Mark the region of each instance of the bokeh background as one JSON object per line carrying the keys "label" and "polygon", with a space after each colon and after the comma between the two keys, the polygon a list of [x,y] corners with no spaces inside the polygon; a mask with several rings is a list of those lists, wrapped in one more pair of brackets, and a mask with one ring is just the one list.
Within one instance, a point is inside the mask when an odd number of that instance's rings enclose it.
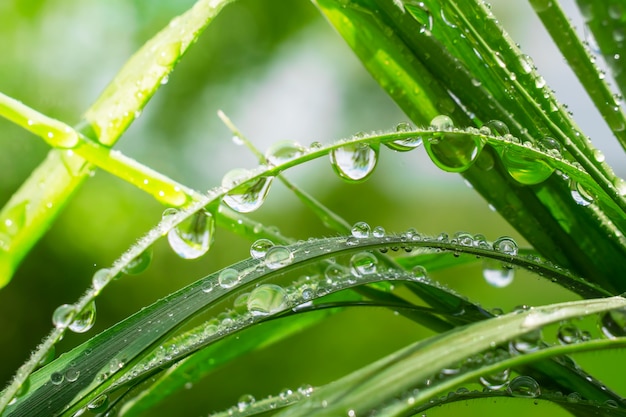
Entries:
{"label": "bokeh background", "polygon": [[[215,115],[221,108],[262,151],[278,140],[294,140],[306,145],[316,140],[325,143],[363,131],[390,129],[407,118],[373,81],[340,38],[308,0],[241,0],[226,8],[183,59],[168,80],[115,148],[188,186],[204,191],[219,184],[228,169],[256,166],[252,154],[232,142],[231,135]],[[0,90],[48,115],[74,125],[131,54],[176,15],[194,3],[189,0],[5,0],[0,3]],[[4,384],[51,328],[51,314],[58,305],[75,301],[87,287],[95,270],[107,266],[160,219],[163,208],[149,196],[104,172],[99,172],[84,184],[45,236],[24,261],[11,283],[0,291],[0,385]],[[209,379],[154,411],[152,415],[179,415],[182,402],[186,415],[202,415],[231,406],[245,392],[261,397],[304,384],[322,384],[417,339],[424,331],[385,309],[362,310],[341,312],[326,323],[220,370]],[[287,176],[352,223],[362,220],[390,231],[401,231],[411,227],[428,234],[462,231],[485,234],[490,240],[506,234],[524,242],[458,175],[439,172],[421,149],[401,155],[384,148],[375,174],[365,184],[347,185],[334,174],[326,158],[288,172]],[[217,269],[248,256],[249,242],[219,228],[213,249],[199,261],[183,261],[175,256],[164,241],[156,245],[151,267],[142,274],[115,281],[98,299],[98,319],[95,328],[85,336],[68,335],[57,348],[60,353],[165,295]],[[625,172],[623,157],[526,2],[493,1],[494,12],[526,52],[532,56],[541,73],[621,175]],[[480,302],[487,308],[499,307],[507,311],[522,303],[532,305],[573,299],[572,295],[532,275],[518,271],[514,284],[498,290],[483,282],[479,264],[455,269],[434,277]],[[41,140],[6,121],[0,119],[0,204],[4,204],[49,150]],[[265,205],[251,216],[296,238],[332,235],[280,184],[275,184]],[[458,404],[437,409],[428,415],[496,414],[526,405],[511,399],[497,400],[503,406]],[[624,369],[603,367],[617,357],[580,355],[579,361],[597,366],[608,384],[618,381]],[[545,405],[541,413],[559,414],[559,408]],[[571,1],[563,3],[571,14],[575,11]],[[582,33],[580,18],[572,14]],[[520,413],[537,412],[523,408]]]}

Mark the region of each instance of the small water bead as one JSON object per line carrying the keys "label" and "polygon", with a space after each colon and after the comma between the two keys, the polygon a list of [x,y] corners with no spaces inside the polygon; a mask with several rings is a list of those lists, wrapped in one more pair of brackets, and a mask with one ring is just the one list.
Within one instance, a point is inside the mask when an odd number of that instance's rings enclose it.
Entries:
{"label": "small water bead", "polygon": [[77,381],[80,375],[80,371],[78,369],[74,367],[70,367],[65,373],[65,379],[69,382],[73,382]]}
{"label": "small water bead", "polygon": [[288,307],[288,295],[285,289],[280,286],[273,284],[263,284],[251,291],[248,298],[247,303],[248,309],[253,316],[264,316],[280,312]]}
{"label": "small water bead", "polygon": [[541,390],[539,385],[536,380],[529,376],[518,376],[512,380],[509,384],[507,388],[507,392],[511,395],[515,397],[528,398],[535,398],[541,395]]}
{"label": "small water bead", "polygon": [[247,181],[244,180],[250,175],[249,171],[242,169],[235,169],[228,172],[222,179],[222,186],[228,188],[235,187],[224,196],[223,200],[229,207],[238,212],[243,213],[253,212],[262,206],[269,192],[274,177],[268,176],[264,176]]}
{"label": "small water bead", "polygon": [[600,322],[601,329],[605,336],[609,338],[613,338],[622,337],[626,336],[626,309],[620,309],[614,310],[604,313],[601,317]]}
{"label": "small water bead", "polygon": [[240,281],[240,277],[238,271],[232,268],[229,268],[222,270],[218,276],[218,282],[221,287],[226,289],[231,288],[237,285]]}
{"label": "small water bead", "polygon": [[82,333],[86,332],[92,328],[95,323],[96,317],[96,308],[95,301],[92,300],[84,309],[81,313],[76,316],[69,325],[70,330],[76,333]]}
{"label": "small water bead", "polygon": [[484,146],[484,142],[478,135],[474,135],[462,132],[450,132],[454,127],[452,120],[447,116],[441,115],[435,117],[431,122],[431,128],[439,131],[432,134],[424,143],[427,152],[432,161],[440,168],[449,172],[461,172],[467,170],[476,160]]}
{"label": "small water bead", "polygon": [[571,195],[574,201],[579,205],[586,207],[593,203],[594,199],[593,195],[592,195],[578,182],[570,179],[570,189]]}
{"label": "small water bead", "polygon": [[92,278],[92,285],[94,289],[98,291],[102,289],[107,283],[109,279],[110,271],[110,269],[106,268],[102,268],[95,272]]}
{"label": "small water bead", "polygon": [[358,222],[356,223],[355,223],[351,230],[351,232],[352,236],[358,239],[360,239],[369,238],[371,233],[371,229],[369,225],[367,223],[363,222]]}
{"label": "small water bead", "polygon": [[[401,139],[395,140],[391,142],[386,142],[385,145],[390,149],[402,152],[410,151],[418,147],[422,144],[422,138],[417,135]],[[413,131],[413,127],[409,123],[403,122],[396,125],[396,132],[400,133]]]}
{"label": "small water bead", "polygon": [[339,279],[343,278],[347,271],[341,266],[337,264],[331,264],[326,268],[325,273],[326,283],[331,284],[336,283]]}
{"label": "small water bead", "polygon": [[583,400],[582,396],[577,392],[572,392],[566,397],[567,401],[571,403],[577,403]]}
{"label": "small water bead", "polygon": [[554,171],[554,169],[541,160],[529,155],[527,151],[516,146],[507,146],[502,150],[501,157],[502,161],[507,171],[511,177],[521,184],[528,185],[534,185],[542,183],[550,177]]}
{"label": "small water bead", "polygon": [[55,309],[52,318],[53,323],[56,328],[66,328],[70,324],[74,317],[76,313],[75,306],[68,304],[63,304]]}
{"label": "small water bead", "polygon": [[50,382],[54,385],[59,385],[63,382],[64,378],[65,378],[63,374],[59,372],[53,372],[50,376]]}
{"label": "small water bead", "polygon": [[256,401],[255,397],[249,394],[244,394],[238,399],[237,403],[237,407],[238,411],[242,412],[248,409],[251,405],[255,403]]}
{"label": "small water bead", "polygon": [[513,282],[515,273],[513,268],[509,267],[501,262],[489,259],[485,259],[483,262],[483,276],[486,282],[493,287],[499,288],[503,288],[509,285]]}
{"label": "small water bead", "polygon": [[108,395],[104,394],[102,394],[96,398],[87,405],[87,408],[91,411],[95,413],[98,413],[106,410],[107,406],[108,408],[109,400]]}
{"label": "small water bead", "polygon": [[351,143],[335,149],[330,152],[330,160],[334,170],[343,179],[350,182],[358,182],[363,181],[373,173],[378,161],[378,149],[364,143]]}
{"label": "small water bead", "polygon": [[267,251],[275,245],[270,239],[261,238],[263,239],[259,239],[252,244],[250,248],[250,253],[253,259],[261,259],[265,258]]}
{"label": "small water bead", "polygon": [[456,243],[462,246],[473,246],[474,242],[473,235],[470,234],[466,232],[456,232],[454,236],[454,241],[455,239]]}
{"label": "small water bead", "polygon": [[268,250],[265,256],[265,266],[271,270],[278,269],[284,267],[288,265],[292,262],[293,258],[293,254],[289,248],[282,246],[274,246]]}
{"label": "small water bead", "polygon": [[150,264],[152,260],[153,254],[152,248],[150,247],[145,250],[139,255],[130,261],[122,270],[123,273],[128,274],[138,274],[146,270]]}
{"label": "small water bead", "polygon": [[378,260],[372,253],[366,252],[362,252],[356,254],[351,257],[350,262],[351,271],[353,275],[357,276],[361,276],[375,273],[376,271]]}
{"label": "small water bead", "polygon": [[372,235],[377,238],[381,238],[385,236],[385,229],[381,226],[376,226],[372,231]]}
{"label": "small water bead", "polygon": [[518,254],[518,246],[514,239],[506,236],[503,236],[494,241],[493,245],[493,249],[504,254],[514,256]]}
{"label": "small water bead", "polygon": [[265,154],[265,156],[269,164],[278,165],[299,157],[303,155],[306,149],[301,145],[294,141],[287,140],[274,143],[274,144],[269,147]]}
{"label": "small water bead", "polygon": [[[215,221],[212,215],[208,212],[204,210],[200,210],[179,224],[168,232],[168,240],[171,247],[177,255],[184,259],[195,259],[205,254],[209,249],[214,237],[215,225]],[[164,212],[163,217],[174,215],[175,211],[169,209]]]}
{"label": "small water bead", "polygon": [[595,149],[593,152],[594,158],[597,162],[601,163],[605,161],[605,157],[602,151],[598,149]]}

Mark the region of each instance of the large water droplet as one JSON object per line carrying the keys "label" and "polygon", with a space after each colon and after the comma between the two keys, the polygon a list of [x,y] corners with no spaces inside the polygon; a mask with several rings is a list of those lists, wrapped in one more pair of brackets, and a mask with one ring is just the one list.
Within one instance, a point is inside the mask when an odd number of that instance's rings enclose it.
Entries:
{"label": "large water droplet", "polygon": [[[451,132],[434,132],[424,143],[427,152],[433,162],[440,168],[449,172],[461,172],[466,170],[475,162],[483,147],[484,143],[480,136],[459,132]],[[447,116],[441,115],[435,117],[431,122],[431,128],[435,130],[452,130],[454,127],[452,120]]]}
{"label": "large water droplet", "polygon": [[537,328],[520,336],[514,340],[510,343],[511,353],[526,353],[533,352],[539,349],[541,344],[542,331],[541,328]]}
{"label": "large water droplet", "polygon": [[479,381],[483,386],[489,390],[498,390],[504,387],[508,383],[510,375],[510,371],[508,368],[498,372],[488,375],[480,376]]}
{"label": "large water droplet", "polygon": [[510,131],[507,125],[503,122],[499,120],[492,120],[488,122],[484,125],[489,128],[493,135],[498,136],[504,136],[510,134]]}
{"label": "large water droplet", "polygon": [[231,288],[237,285],[240,281],[240,276],[238,271],[232,268],[228,268],[221,271],[218,277],[218,281],[219,285],[223,288]]}
{"label": "large water droplet", "polygon": [[355,223],[351,230],[351,233],[353,237],[360,239],[366,238],[370,237],[371,229],[369,225],[365,222],[358,222],[356,223]]}
{"label": "large water droplet", "polygon": [[[241,213],[248,213],[257,210],[263,203],[267,196],[274,177],[267,177],[263,176],[243,183],[237,186],[226,195],[224,196],[223,201],[234,210]],[[241,180],[249,175],[248,171],[240,169],[235,169],[226,174],[222,180],[222,186],[227,187],[232,187],[240,182]]]}
{"label": "large water droplet", "polygon": [[505,265],[501,262],[489,259],[483,261],[483,276],[488,284],[497,288],[502,288],[512,284],[514,277],[514,269]]}
{"label": "large water droplet", "polygon": [[263,284],[250,292],[247,302],[248,309],[253,316],[264,316],[276,313],[287,308],[288,306],[287,292],[280,286],[272,284]]}
{"label": "large water droplet", "polygon": [[376,166],[378,158],[378,150],[365,143],[351,143],[335,149],[331,151],[330,156],[331,163],[334,169],[339,176],[344,179],[351,182],[357,182],[365,180],[374,170]]}
{"label": "large water droplet", "polygon": [[295,141],[286,141],[282,141],[275,143],[269,147],[265,154],[265,156],[268,162],[273,165],[278,165],[303,155],[306,149]]}
{"label": "large water droplet", "polygon": [[378,261],[378,260],[372,253],[366,252],[362,252],[356,254],[351,257],[350,262],[351,271],[353,275],[357,276],[361,276],[375,273]]}
{"label": "large water droplet", "polygon": [[511,177],[521,184],[529,185],[533,185],[541,183],[548,179],[554,171],[554,169],[541,160],[528,156],[526,150],[513,146],[507,146],[502,152],[501,157],[504,165]]}
{"label": "large water droplet", "polygon": [[493,249],[504,254],[513,256],[517,255],[518,251],[518,246],[514,239],[506,236],[502,236],[496,240],[493,244]]}
{"label": "large water droplet", "polygon": [[602,315],[600,320],[601,330],[607,337],[612,338],[622,337],[626,336],[626,309],[619,309],[607,312]]}
{"label": "large water droplet", "polygon": [[[171,247],[177,255],[185,259],[195,259],[205,254],[209,249],[214,237],[215,221],[210,213],[204,210],[200,210],[169,231],[167,236]],[[175,213],[171,208],[162,213],[164,217]]]}
{"label": "large water droplet", "polygon": [[52,316],[52,321],[55,327],[60,329],[61,328],[66,328],[70,323],[74,317],[76,312],[75,307],[69,304],[63,304],[55,309]]}
{"label": "large water droplet", "polygon": [[507,392],[514,397],[533,398],[537,397],[541,395],[540,387],[536,380],[531,377],[527,376],[518,376],[512,380],[507,388]]}
{"label": "large water droplet", "polygon": [[253,259],[263,259],[266,255],[267,251],[274,246],[273,242],[271,240],[262,238],[263,239],[259,239],[252,244],[250,248],[250,253]]}
{"label": "large water droplet", "polygon": [[95,322],[96,318],[96,310],[95,301],[92,300],[85,308],[69,325],[70,330],[76,333],[82,333],[86,332],[92,328]]}
{"label": "large water droplet", "polygon": [[74,367],[71,367],[66,370],[65,375],[65,379],[69,382],[73,382],[77,381],[80,375],[80,370]]}
{"label": "large water droplet", "polygon": [[123,273],[130,274],[138,274],[146,270],[149,265],[151,261],[153,256],[153,252],[151,247],[149,247],[136,257],[129,262],[127,264],[122,270]]}
{"label": "large water droplet", "polygon": [[[418,147],[422,144],[422,139],[419,135],[415,135],[410,137],[395,140],[390,142],[386,142],[385,145],[389,148],[397,151],[404,152],[412,150]],[[400,133],[409,132],[413,130],[412,126],[409,123],[403,122],[396,125],[396,132]]]}
{"label": "large water droplet", "polygon": [[288,265],[292,262],[293,258],[293,254],[289,248],[282,246],[274,246],[268,250],[265,256],[265,266],[270,269],[276,269],[281,268]]}
{"label": "large water droplet", "polygon": [[579,182],[572,180],[570,182],[570,189],[571,195],[574,201],[579,205],[584,206],[588,206],[593,203],[594,199],[593,195],[586,190]]}

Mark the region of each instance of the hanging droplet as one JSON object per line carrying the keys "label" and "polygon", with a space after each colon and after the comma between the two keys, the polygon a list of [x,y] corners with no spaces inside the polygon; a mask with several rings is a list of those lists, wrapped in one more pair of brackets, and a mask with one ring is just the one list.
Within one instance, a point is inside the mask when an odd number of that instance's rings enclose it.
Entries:
{"label": "hanging droplet", "polygon": [[252,244],[250,248],[250,253],[253,259],[263,259],[266,255],[267,251],[274,246],[273,242],[271,240],[262,238],[263,239],[259,239]]}
{"label": "hanging droplet", "polygon": [[109,402],[109,397],[105,394],[103,394],[97,397],[87,405],[87,408],[91,411],[95,413],[97,413],[105,411],[108,406]]}
{"label": "hanging droplet", "polygon": [[534,185],[542,183],[549,178],[554,171],[554,169],[541,160],[527,155],[526,149],[513,146],[508,146],[503,149],[501,156],[502,161],[508,173],[518,182],[525,185]]}
{"label": "hanging droplet", "polygon": [[560,343],[565,345],[577,343],[581,342],[583,340],[582,333],[578,327],[570,323],[565,323],[567,324],[563,324],[559,327],[557,336]]}
{"label": "hanging droplet", "polygon": [[218,277],[218,281],[219,285],[223,288],[231,288],[237,285],[240,281],[240,277],[239,273],[236,269],[228,268],[221,271]]}
{"label": "hanging droplet", "polygon": [[96,318],[96,310],[95,301],[92,300],[84,309],[80,314],[75,317],[69,325],[70,330],[76,333],[82,333],[86,332],[92,328],[95,322]]}
{"label": "hanging droplet", "polygon": [[129,262],[127,264],[122,270],[123,273],[128,274],[138,274],[146,270],[149,265],[151,261],[153,256],[153,252],[151,247],[149,247],[136,257]]}
{"label": "hanging droplet", "polygon": [[515,397],[531,398],[535,398],[541,395],[540,387],[536,380],[531,377],[527,376],[518,376],[512,380],[509,384],[507,388],[507,392],[511,395]]}
{"label": "hanging droplet", "polygon": [[622,337],[626,336],[626,309],[619,309],[617,310],[613,310],[605,313],[601,316],[600,323],[602,332],[609,338],[613,338]]}
{"label": "hanging droplet", "polygon": [[510,375],[510,371],[508,368],[501,371],[492,374],[481,376],[478,381],[486,388],[493,391],[501,389],[506,386],[509,380]]}
{"label": "hanging droplet", "polygon": [[588,206],[593,203],[594,199],[593,195],[586,190],[578,181],[570,180],[570,187],[571,195],[575,202],[579,205],[584,206]]}
{"label": "hanging droplet", "polygon": [[239,185],[237,184],[249,175],[248,171],[240,169],[235,169],[226,174],[222,180],[222,186],[230,188],[236,185],[238,185],[227,194],[224,196],[223,200],[229,207],[238,212],[243,213],[248,213],[257,210],[264,202],[267,196],[274,177],[267,177],[265,176],[245,182]]}
{"label": "hanging droplet", "polygon": [[378,149],[364,143],[350,143],[339,148],[333,149],[330,154],[330,161],[336,173],[345,180],[351,182],[357,182],[365,180],[375,169],[378,159]]}
{"label": "hanging droplet", "polygon": [[106,268],[102,268],[95,272],[92,278],[92,285],[94,289],[98,291],[102,289],[107,283],[109,279],[110,269]]}
{"label": "hanging droplet", "polygon": [[69,304],[63,304],[55,309],[52,317],[52,321],[55,327],[59,329],[67,327],[71,322],[75,315],[76,311],[74,306]]}
{"label": "hanging droplet", "polygon": [[[384,143],[389,148],[397,151],[404,152],[412,150],[418,147],[422,144],[422,138],[417,135],[413,136]],[[403,122],[396,125],[396,132],[400,133],[409,132],[413,130],[412,126],[409,123]]]}
{"label": "hanging droplet", "polygon": [[424,141],[424,145],[429,156],[434,163],[440,168],[449,172],[462,172],[466,170],[475,162],[483,147],[484,143],[480,136],[467,134],[462,132],[444,132],[455,128],[452,121],[448,116],[440,115],[434,118],[431,122],[431,128],[440,131],[434,133]]}
{"label": "hanging droplet", "polygon": [[378,260],[372,253],[366,252],[362,252],[356,254],[351,257],[350,262],[351,273],[356,276],[361,276],[375,273],[378,261]]}
{"label": "hanging droplet", "polygon": [[504,254],[513,256],[517,255],[518,251],[518,246],[514,239],[506,236],[503,236],[494,241],[493,245],[493,249]]}
{"label": "hanging droplet", "polygon": [[248,309],[253,316],[264,316],[280,312],[288,307],[288,299],[287,292],[280,286],[273,284],[263,284],[251,291],[247,301],[247,305]]}
{"label": "hanging droplet", "polygon": [[370,237],[371,231],[371,229],[369,225],[365,222],[359,222],[355,223],[351,230],[351,232],[352,236],[358,239],[362,239]]}
{"label": "hanging droplet", "polygon": [[511,353],[527,353],[537,351],[540,347],[541,342],[542,332],[541,328],[537,328],[520,336],[514,340],[510,343]]}
{"label": "hanging droplet", "polygon": [[506,265],[501,262],[489,259],[485,259],[483,262],[483,276],[487,283],[492,286],[498,288],[502,288],[511,284],[514,279],[514,269]]}
{"label": "hanging droplet", "polygon": [[181,42],[173,42],[163,45],[161,45],[156,52],[156,60],[157,64],[165,67],[169,67],[173,66],[180,57],[181,47]]}
{"label": "hanging droplet", "polygon": [[274,270],[288,265],[292,262],[293,258],[293,254],[289,248],[282,246],[274,246],[268,250],[265,256],[265,266],[270,269]]}
{"label": "hanging droplet", "polygon": [[305,151],[304,147],[294,141],[290,141],[282,141],[275,143],[269,147],[265,154],[265,156],[269,164],[275,165],[279,165],[303,155]]}
{"label": "hanging droplet", "polygon": [[[205,254],[209,249],[214,237],[215,221],[210,213],[204,210],[200,210],[169,231],[167,236],[171,247],[177,255],[184,259],[195,259]],[[171,210],[164,211],[164,217],[172,214]]]}
{"label": "hanging droplet", "polygon": [[499,120],[491,120],[485,124],[490,130],[492,135],[497,136],[504,136],[510,134],[510,131],[507,125],[503,122]]}

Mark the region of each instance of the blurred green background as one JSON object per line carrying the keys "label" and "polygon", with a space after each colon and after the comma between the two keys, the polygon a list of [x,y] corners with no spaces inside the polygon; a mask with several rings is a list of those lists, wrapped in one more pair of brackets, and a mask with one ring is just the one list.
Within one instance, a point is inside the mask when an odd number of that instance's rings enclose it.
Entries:
{"label": "blurred green background", "polygon": [[[275,141],[289,139],[307,145],[314,141],[329,142],[362,131],[389,129],[406,118],[370,77],[312,4],[304,0],[241,0],[226,8],[188,53],[116,148],[186,185],[203,191],[219,184],[224,173],[233,168],[256,166],[250,152],[232,143],[230,134],[215,115],[221,108],[262,151]],[[74,125],[134,50],[194,2],[187,0],[70,0],[7,0],[0,2],[0,91],[46,114]],[[163,208],[149,196],[106,173],[99,172],[85,183],[46,235],[25,260],[10,284],[0,291],[0,385],[5,382],[51,328],[51,313],[60,304],[73,302],[87,288],[95,271],[108,265],[160,219]],[[334,174],[326,158],[288,172],[287,176],[351,222],[364,221],[397,232],[413,227],[426,234],[462,231],[485,234],[490,240],[506,234],[523,241],[459,176],[438,171],[421,149],[401,155],[384,148],[375,175],[366,184],[346,185]],[[225,368],[184,395],[185,415],[205,414],[232,406],[244,392],[260,397],[305,384],[323,384],[425,335],[424,330],[387,310],[348,310],[312,329]],[[128,276],[112,284],[97,300],[98,322],[89,335],[68,335],[57,348],[58,354],[165,295],[217,269],[248,256],[249,242],[219,228],[213,249],[199,261],[184,261],[176,257],[164,241],[155,246],[152,266],[140,276]],[[434,276],[489,308],[500,307],[507,311],[519,304],[534,305],[570,299],[574,296],[532,275],[518,271],[515,282],[505,289],[490,288],[482,278],[479,263]],[[4,204],[49,150],[40,139],[0,119],[0,204]],[[297,238],[332,235],[280,184],[275,184],[265,205],[252,216]],[[501,1],[493,8],[515,37],[538,25],[523,6]],[[480,409],[456,405],[440,409],[432,415],[471,415]],[[179,415],[181,397],[154,411],[152,415]],[[586,117],[579,122],[602,137],[607,136],[585,111],[578,112]],[[545,49],[528,50],[541,70]],[[495,415],[510,407],[513,400],[501,400],[502,408],[484,407]],[[604,369],[608,383],[625,369]],[[572,82],[569,77],[555,77],[553,67],[543,63],[556,82]],[[601,366],[606,357],[587,359]],[[555,406],[543,410],[554,414]]]}

